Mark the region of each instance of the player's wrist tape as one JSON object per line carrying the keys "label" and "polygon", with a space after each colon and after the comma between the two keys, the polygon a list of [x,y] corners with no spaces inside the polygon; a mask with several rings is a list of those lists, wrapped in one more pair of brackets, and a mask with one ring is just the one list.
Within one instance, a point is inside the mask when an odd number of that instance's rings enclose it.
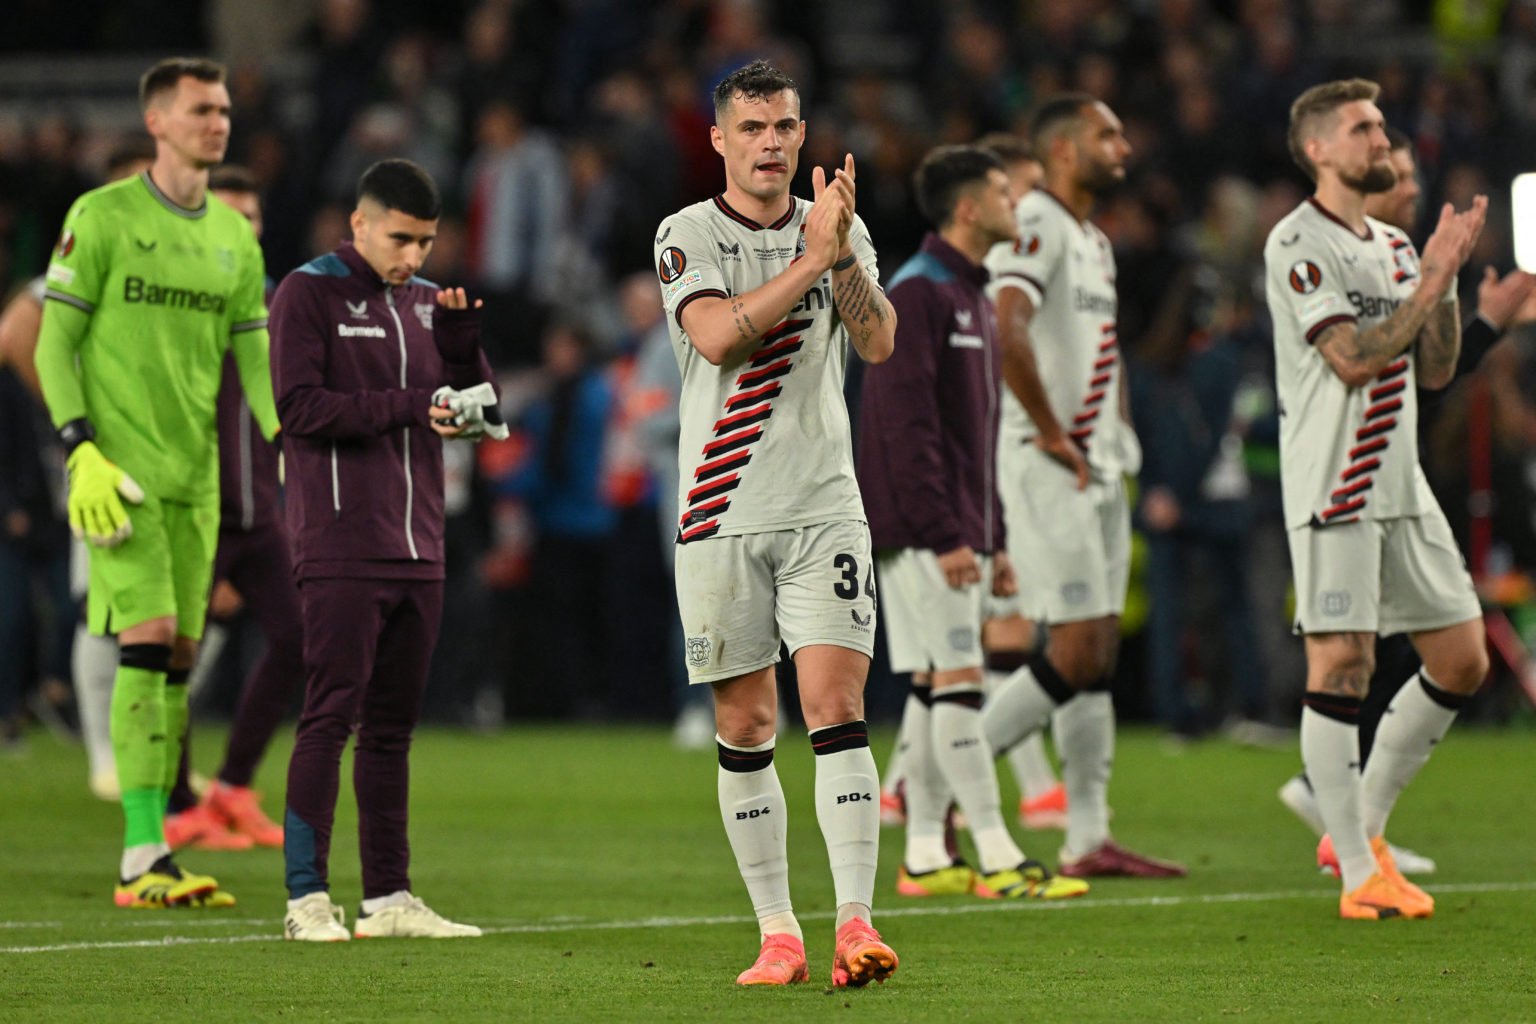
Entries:
{"label": "player's wrist tape", "polygon": [[842,271],[847,270],[853,267],[857,261],[855,254],[851,254],[846,257],[835,262],[831,269],[835,271]]}
{"label": "player's wrist tape", "polygon": [[70,454],[81,444],[88,441],[94,441],[95,433],[93,426],[87,418],[81,417],[64,424],[58,428],[58,435],[66,450],[66,455]]}
{"label": "player's wrist tape", "polygon": [[1453,278],[1441,300],[1444,304],[1452,304],[1457,302],[1459,294],[1459,281]]}

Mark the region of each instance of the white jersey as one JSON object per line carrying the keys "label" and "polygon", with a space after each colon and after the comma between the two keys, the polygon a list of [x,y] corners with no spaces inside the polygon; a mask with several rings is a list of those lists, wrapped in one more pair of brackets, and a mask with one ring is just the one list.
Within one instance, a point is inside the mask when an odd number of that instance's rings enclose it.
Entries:
{"label": "white jersey", "polygon": [[[789,529],[841,520],[866,521],[854,471],[849,418],[843,391],[848,355],[848,336],[834,308],[829,270],[800,300],[781,323],[768,330],[754,349],[717,368],[696,351],[681,326],[681,311],[695,298],[741,296],[781,274],[804,251],[803,226],[813,204],[791,196],[789,212],[770,225],[758,225],[719,197],[687,207],[662,222],[655,240],[655,256],[674,349],[681,373],[679,460],[679,542]],[[878,281],[876,258],[865,224],[856,217],[850,234],[853,251],[873,280]]]}
{"label": "white jersey", "polygon": [[[1116,329],[1117,301],[1115,264],[1109,239],[1091,222],[1081,221],[1051,193],[1037,188],[1017,203],[1018,241],[995,245],[985,263],[993,277],[992,295],[1010,286],[1023,290],[1035,308],[1029,332],[1042,383],[1057,421],[1084,450],[1090,467],[1102,478],[1117,477],[1125,469],[1120,438],[1119,392],[1121,370]],[[1012,391],[1005,388],[999,450],[1006,454],[1035,437],[1036,427]]]}
{"label": "white jersey", "polygon": [[1353,323],[1362,331],[1385,321],[1419,285],[1419,264],[1415,247],[1400,230],[1368,217],[1365,238],[1310,198],[1275,226],[1265,246],[1267,302],[1272,316],[1281,430],[1281,480],[1287,528],[1420,515],[1434,503],[1418,464],[1415,373],[1413,348],[1387,366],[1367,387],[1348,388],[1312,345],[1320,333],[1334,324]]}

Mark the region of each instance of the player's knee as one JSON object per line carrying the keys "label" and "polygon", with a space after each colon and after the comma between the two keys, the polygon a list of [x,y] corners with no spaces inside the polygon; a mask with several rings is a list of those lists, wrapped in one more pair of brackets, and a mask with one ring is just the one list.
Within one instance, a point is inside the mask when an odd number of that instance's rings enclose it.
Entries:
{"label": "player's knee", "polygon": [[721,740],[730,746],[743,748],[754,747],[766,742],[775,735],[777,720],[776,708],[772,706],[732,704],[726,705],[717,702],[715,712],[717,732]]}
{"label": "player's knee", "polygon": [[1059,657],[1052,655],[1051,661],[1064,681],[1075,690],[1084,690],[1108,674],[1109,658],[1107,654],[1088,645],[1075,645],[1061,652]]}
{"label": "player's knee", "polygon": [[832,692],[820,692],[813,696],[802,693],[802,710],[807,726],[813,729],[862,719],[864,715],[862,693],[859,688],[839,688]]}
{"label": "player's knee", "polygon": [[175,634],[176,623],[173,617],[164,617],[137,624],[121,631],[118,636],[119,643],[123,645],[138,644],[154,644],[173,649],[178,639]]}
{"label": "player's knee", "polygon": [[1490,661],[1486,649],[1480,646],[1472,646],[1462,653],[1444,674],[1444,678],[1439,674],[1431,673],[1435,681],[1451,692],[1463,695],[1473,694],[1480,688],[1490,669]]}

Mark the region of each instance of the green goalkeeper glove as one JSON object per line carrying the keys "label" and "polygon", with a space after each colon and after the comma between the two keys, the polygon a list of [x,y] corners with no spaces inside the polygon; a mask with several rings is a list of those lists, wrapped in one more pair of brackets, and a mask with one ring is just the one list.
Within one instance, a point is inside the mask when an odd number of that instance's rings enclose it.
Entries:
{"label": "green goalkeeper glove", "polygon": [[121,498],[138,505],[146,497],[140,486],[119,467],[105,458],[93,441],[86,440],[78,444],[68,457],[67,464],[69,483],[67,505],[71,529],[76,537],[83,537],[96,546],[114,547],[132,535],[132,526]]}

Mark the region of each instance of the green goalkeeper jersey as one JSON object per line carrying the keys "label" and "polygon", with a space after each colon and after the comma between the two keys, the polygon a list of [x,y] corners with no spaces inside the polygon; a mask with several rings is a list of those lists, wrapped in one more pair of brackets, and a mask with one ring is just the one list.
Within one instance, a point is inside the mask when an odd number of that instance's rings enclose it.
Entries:
{"label": "green goalkeeper jersey", "polygon": [[72,205],[47,272],[44,313],[36,367],[55,426],[86,416],[93,423],[98,447],[151,494],[174,501],[218,500],[216,404],[225,352],[233,349],[249,404],[269,438],[277,427],[269,370],[263,257],[249,221],[211,194],[199,210],[181,209],[158,189],[147,172],[86,193]]}

